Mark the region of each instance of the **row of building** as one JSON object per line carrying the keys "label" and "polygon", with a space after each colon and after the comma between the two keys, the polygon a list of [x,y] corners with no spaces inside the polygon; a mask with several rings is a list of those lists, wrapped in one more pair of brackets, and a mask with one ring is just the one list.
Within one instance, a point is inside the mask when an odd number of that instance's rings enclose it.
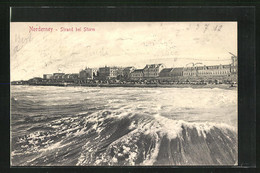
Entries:
{"label": "row of building", "polygon": [[155,64],[147,65],[142,69],[137,69],[133,71],[130,75],[130,78],[134,79],[151,78],[167,79],[168,78],[187,78],[206,77],[204,78],[211,77],[232,76],[230,75],[236,76],[237,74],[237,59],[236,55],[231,57],[232,62],[231,64],[223,65],[215,65],[209,66],[203,65],[205,66],[196,66],[193,62],[193,66],[189,67],[166,68],[163,64]]}
{"label": "row of building", "polygon": [[87,68],[78,72],[80,73],[68,74],[63,73],[45,74],[43,75],[43,79],[69,80],[74,80],[78,79],[82,80],[93,79],[116,79],[116,78],[133,80],[148,79],[167,79],[178,78],[207,77],[228,76],[232,75],[237,74],[237,59],[235,56],[231,56],[232,62],[233,63],[224,65],[202,66],[197,66],[193,64],[193,66],[189,67],[166,68],[164,64],[151,64],[147,65],[142,69],[137,69],[133,66],[127,67],[109,67],[107,66],[98,68]]}
{"label": "row of building", "polygon": [[43,79],[57,79],[55,80],[64,79],[97,79],[95,78],[102,79],[111,79],[120,77],[123,78],[130,78],[130,74],[136,69],[133,67],[110,67],[104,66],[106,67],[96,68],[89,68],[87,67],[86,69],[82,70],[78,73],[69,74],[61,73],[45,74],[43,75]]}

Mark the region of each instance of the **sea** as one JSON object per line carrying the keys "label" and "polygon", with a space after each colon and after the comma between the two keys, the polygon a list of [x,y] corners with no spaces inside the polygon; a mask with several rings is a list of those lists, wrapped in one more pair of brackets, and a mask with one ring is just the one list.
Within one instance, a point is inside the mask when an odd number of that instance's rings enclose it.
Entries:
{"label": "sea", "polygon": [[237,89],[199,88],[153,88],[121,87],[68,87],[11,85],[10,142],[11,166],[153,166],[231,165],[237,165],[238,157],[237,110]]}

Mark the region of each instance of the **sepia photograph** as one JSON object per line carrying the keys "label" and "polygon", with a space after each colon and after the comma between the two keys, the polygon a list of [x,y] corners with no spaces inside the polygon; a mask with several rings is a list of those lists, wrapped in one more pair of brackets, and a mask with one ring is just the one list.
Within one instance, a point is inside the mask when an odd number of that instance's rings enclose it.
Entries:
{"label": "sepia photograph", "polygon": [[237,22],[226,21],[220,22],[187,22],[10,22],[10,162],[11,166],[144,166],[238,166],[238,53]]}

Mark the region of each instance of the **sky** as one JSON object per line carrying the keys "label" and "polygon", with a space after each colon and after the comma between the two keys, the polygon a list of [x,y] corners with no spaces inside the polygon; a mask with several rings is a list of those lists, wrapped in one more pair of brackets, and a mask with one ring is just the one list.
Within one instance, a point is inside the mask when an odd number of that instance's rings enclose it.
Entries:
{"label": "sky", "polygon": [[[231,64],[231,58],[230,52],[237,55],[237,22],[83,22],[79,23],[69,22],[64,23],[32,22],[10,22],[10,51],[11,81],[18,80],[27,80],[33,77],[42,77],[43,74],[49,74],[57,72],[72,73],[77,73],[81,70],[87,67],[96,68],[104,66],[122,66],[120,67],[134,66],[137,68],[142,68],[147,64],[162,63],[167,67],[181,67],[192,66],[194,62],[198,65],[208,65]],[[45,28],[39,32],[38,28]],[[76,31],[76,27],[81,30]],[[70,31],[64,31],[65,28]]]}

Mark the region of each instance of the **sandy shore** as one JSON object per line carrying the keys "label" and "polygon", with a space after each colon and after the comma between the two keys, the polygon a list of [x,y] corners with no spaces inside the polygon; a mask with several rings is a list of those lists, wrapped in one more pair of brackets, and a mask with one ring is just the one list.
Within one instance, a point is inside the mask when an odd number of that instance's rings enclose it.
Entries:
{"label": "sandy shore", "polygon": [[237,87],[231,87],[231,85],[229,84],[209,84],[205,85],[187,84],[82,84],[64,83],[56,83],[48,84],[44,83],[41,83],[37,84],[31,84],[29,85],[36,86],[55,86],[68,87],[72,86],[75,87],[79,86],[84,87],[129,87],[148,88],[192,88],[196,89],[203,88],[209,88],[214,89],[212,88],[229,89],[237,89]]}
{"label": "sandy shore", "polygon": [[205,85],[187,84],[66,84],[60,83],[58,84],[33,84],[33,86],[62,86],[67,87],[71,86],[92,87],[130,87],[149,88],[192,88],[196,89],[203,88],[209,88],[214,89],[212,88],[229,89],[237,89],[237,87],[231,87],[231,85],[229,84],[209,84]]}
{"label": "sandy shore", "polygon": [[183,84],[173,84],[169,85],[165,84],[133,84],[128,85],[126,84],[123,85],[119,84],[110,84],[106,85],[99,85],[99,87],[142,87],[147,88],[145,87],[154,88],[156,87],[161,88],[195,88],[193,89],[200,88],[213,88],[230,89],[235,89],[238,87],[231,87],[231,85],[225,84],[220,84],[214,85],[216,84],[200,85]]}

